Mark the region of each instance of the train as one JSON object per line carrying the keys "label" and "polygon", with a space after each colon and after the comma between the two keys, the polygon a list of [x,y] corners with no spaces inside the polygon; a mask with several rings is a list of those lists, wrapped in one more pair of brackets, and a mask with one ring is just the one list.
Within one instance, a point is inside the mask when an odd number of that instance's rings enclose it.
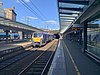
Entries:
{"label": "train", "polygon": [[61,36],[57,33],[55,33],[54,36],[55,39],[59,39],[60,37]]}
{"label": "train", "polygon": [[[8,33],[8,40],[18,40],[19,38],[19,34],[17,33]],[[0,33],[0,41],[5,41],[6,39],[6,33],[4,32],[2,33]]]}
{"label": "train", "polygon": [[32,46],[34,47],[38,47],[36,46],[40,47],[44,45],[50,41],[52,41],[54,39],[54,35],[49,33],[43,32],[34,32],[32,35]]}

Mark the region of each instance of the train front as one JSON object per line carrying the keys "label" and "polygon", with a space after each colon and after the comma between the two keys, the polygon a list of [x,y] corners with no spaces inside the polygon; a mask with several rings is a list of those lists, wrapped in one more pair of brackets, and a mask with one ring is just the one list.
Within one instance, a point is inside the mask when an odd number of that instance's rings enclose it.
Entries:
{"label": "train front", "polygon": [[41,43],[43,37],[42,33],[33,33],[32,38],[32,43],[33,47],[39,46],[39,48],[42,44]]}

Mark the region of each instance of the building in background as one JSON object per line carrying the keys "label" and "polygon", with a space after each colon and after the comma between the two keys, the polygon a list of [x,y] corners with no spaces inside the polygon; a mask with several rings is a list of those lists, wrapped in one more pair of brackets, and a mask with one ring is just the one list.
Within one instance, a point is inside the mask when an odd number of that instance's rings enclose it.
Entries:
{"label": "building in background", "polygon": [[[15,10],[15,7],[13,5],[12,8],[5,8],[4,9],[3,4],[4,3],[0,2],[0,17],[6,18],[11,20],[16,21],[16,15],[17,15],[14,10]],[[0,29],[0,39],[2,35],[6,34],[5,31],[6,30]],[[9,34],[14,33],[18,34],[17,33],[17,32],[9,30]],[[13,36],[13,35],[12,34],[12,36]]]}
{"label": "building in background", "polygon": [[5,17],[11,20],[16,21],[16,15],[17,15],[14,10],[15,10],[15,7],[13,5],[12,8],[4,8],[5,12]]}
{"label": "building in background", "polygon": [[4,3],[0,2],[0,17],[3,17],[11,20],[16,21],[16,17],[17,15],[14,10],[15,10],[15,7],[13,5],[12,8],[5,8],[4,9],[3,4]]}
{"label": "building in background", "polygon": [[0,17],[5,17],[5,13],[4,9],[3,4],[4,3],[0,2]]}

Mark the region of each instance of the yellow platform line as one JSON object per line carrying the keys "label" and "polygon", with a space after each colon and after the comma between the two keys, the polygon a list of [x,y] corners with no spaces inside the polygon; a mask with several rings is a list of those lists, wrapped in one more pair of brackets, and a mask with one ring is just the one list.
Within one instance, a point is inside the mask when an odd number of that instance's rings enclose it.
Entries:
{"label": "yellow platform line", "polygon": [[73,59],[71,54],[68,49],[63,40],[63,43],[68,53],[73,64],[76,72],[78,74],[76,75],[81,75],[79,70],[76,64]]}

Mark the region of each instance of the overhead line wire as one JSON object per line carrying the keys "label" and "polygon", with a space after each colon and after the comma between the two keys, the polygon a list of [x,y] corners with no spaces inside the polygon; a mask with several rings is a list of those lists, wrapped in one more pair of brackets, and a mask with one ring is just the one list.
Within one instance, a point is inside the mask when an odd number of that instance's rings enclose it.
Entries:
{"label": "overhead line wire", "polygon": [[39,16],[32,8],[32,7],[29,6],[24,0],[20,0],[21,3],[26,7],[33,13],[42,20],[44,20],[40,17]]}
{"label": "overhead line wire", "polygon": [[45,16],[38,8],[33,2],[32,0],[30,0],[30,1],[34,7],[38,10],[41,15],[42,13],[42,16],[46,19],[48,18],[46,17]]}
{"label": "overhead line wire", "polygon": [[[34,8],[35,7],[38,11],[43,17],[43,19],[44,17],[46,21],[47,17],[45,17],[45,16],[38,8],[33,2],[32,0],[30,0],[30,1]],[[50,25],[48,23],[45,24]],[[48,26],[47,27],[48,29]]]}
{"label": "overhead line wire", "polygon": [[[29,1],[32,3],[32,4],[39,12],[46,20],[48,18],[46,17],[45,16],[38,8],[33,2],[32,0]],[[47,24],[49,25],[48,22]],[[52,23],[51,25],[53,25]]]}
{"label": "overhead line wire", "polygon": [[[41,14],[43,15],[46,20],[47,18],[36,6],[33,2],[32,0],[29,1],[33,4],[33,5],[40,13]],[[51,25],[53,25],[52,23]]]}
{"label": "overhead line wire", "polygon": [[[41,18],[32,8],[33,7],[31,7],[23,0],[19,0],[25,7],[33,13],[38,17],[39,17],[41,21],[43,21],[45,20]],[[46,21],[45,23],[47,24]]]}

